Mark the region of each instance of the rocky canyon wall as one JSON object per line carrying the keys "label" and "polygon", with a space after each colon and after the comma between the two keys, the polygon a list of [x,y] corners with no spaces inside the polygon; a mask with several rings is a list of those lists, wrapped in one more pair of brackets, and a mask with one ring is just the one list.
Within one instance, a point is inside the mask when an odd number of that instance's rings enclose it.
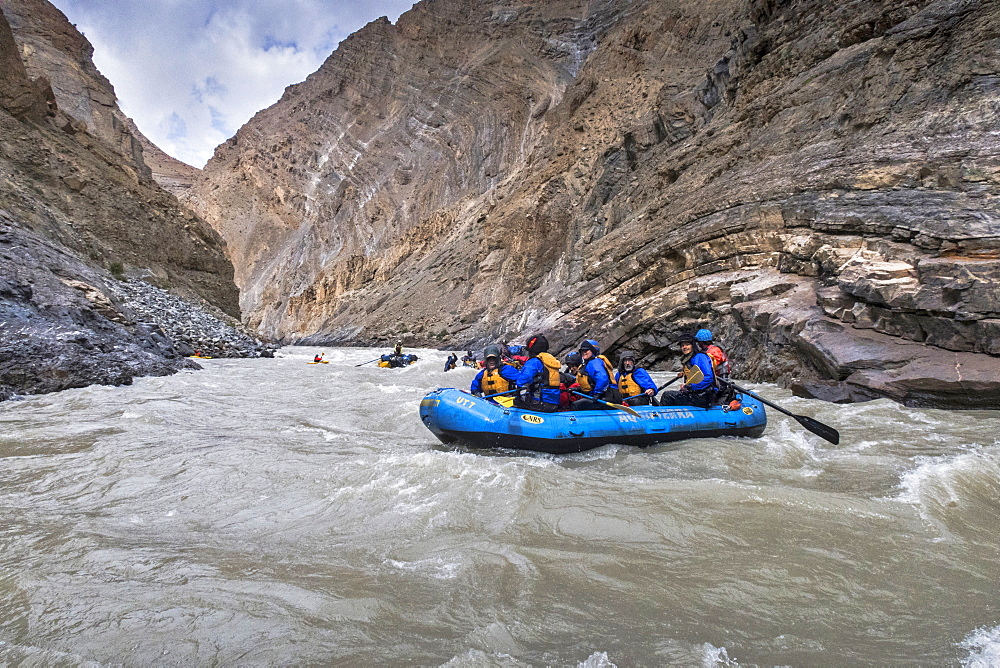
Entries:
{"label": "rocky canyon wall", "polygon": [[563,0],[551,2],[423,0],[394,25],[377,20],[344,42],[319,70],[257,116],[219,150],[191,189],[190,202],[226,239],[249,324],[268,335],[290,340],[382,342],[401,337],[412,343],[463,346],[544,330],[563,349],[594,335],[609,349],[634,348],[650,366],[669,362],[676,333],[707,324],[738,358],[737,377],[781,382],[804,394],[845,401],[885,396],[914,405],[1000,407],[1000,215],[1000,36],[998,3],[951,0],[855,3],[761,0]]}
{"label": "rocky canyon wall", "polygon": [[[139,142],[116,103],[113,89],[90,61],[91,47],[59,11],[43,0],[4,0],[0,17],[0,398],[100,383],[121,384],[138,375],[170,373],[191,364],[182,357],[192,351],[182,336],[167,336],[173,321],[191,319],[198,305],[218,316],[220,323],[239,315],[238,294],[219,234],[154,182]],[[154,285],[184,296],[192,306],[148,309],[143,302],[169,302]],[[185,314],[159,323],[159,315]],[[126,277],[146,282],[125,284]]]}

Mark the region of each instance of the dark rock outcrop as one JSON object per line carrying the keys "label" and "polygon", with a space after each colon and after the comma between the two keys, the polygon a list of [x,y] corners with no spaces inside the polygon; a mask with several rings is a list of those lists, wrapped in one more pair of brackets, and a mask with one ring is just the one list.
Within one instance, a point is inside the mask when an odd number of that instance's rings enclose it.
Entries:
{"label": "dark rock outcrop", "polygon": [[6,213],[0,212],[0,379],[0,400],[23,394],[36,394],[95,384],[127,385],[135,375],[165,375],[186,367],[197,368],[194,363],[180,356],[169,341],[155,329],[143,329],[111,298],[106,276],[90,267],[71,254],[16,224]]}
{"label": "dark rock outcrop", "polygon": [[885,396],[910,404],[1000,408],[996,294],[1000,251],[1000,144],[999,5],[961,0],[917,0],[838,4],[817,0],[559,1],[531,4],[424,0],[394,25],[378,20],[346,40],[318,71],[259,114],[218,151],[192,190],[191,202],[226,238],[249,324],[283,340],[470,344],[543,330],[565,348],[587,335],[641,351],[647,363],[667,363],[673,353],[665,348],[681,330],[709,325],[739,358],[739,377],[782,382],[819,397],[846,400]]}
{"label": "dark rock outcrop", "polygon": [[180,370],[201,368],[186,356],[197,350],[214,357],[251,357],[272,356],[271,349],[245,333],[220,312],[213,317],[207,304],[192,304],[144,282],[121,282],[90,266],[71,253],[22,227],[5,212],[0,210],[0,401],[19,395],[36,394],[95,384],[115,385],[130,384],[135,376],[166,375]]}

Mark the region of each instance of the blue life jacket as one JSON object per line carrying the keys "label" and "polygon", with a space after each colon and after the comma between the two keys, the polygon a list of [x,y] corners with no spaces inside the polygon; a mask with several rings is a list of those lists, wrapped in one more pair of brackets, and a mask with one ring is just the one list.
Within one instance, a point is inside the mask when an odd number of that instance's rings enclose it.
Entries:
{"label": "blue life jacket", "polygon": [[611,385],[611,380],[604,361],[597,356],[587,362],[583,370],[584,374],[588,377],[590,386],[592,389],[589,393],[592,397],[601,398]]}
{"label": "blue life jacket", "polygon": [[696,384],[689,385],[687,389],[698,391],[714,387],[715,381],[712,359],[706,353],[696,352],[691,358],[685,366],[696,366],[702,371],[704,378]]}
{"label": "blue life jacket", "polygon": [[[554,387],[550,382],[550,370],[540,358],[536,356],[529,359],[519,373],[516,383],[519,388],[530,388],[535,385],[534,394],[544,403],[559,405],[561,392],[557,383]],[[556,360],[556,375],[558,379],[558,370],[561,366]],[[548,353],[541,353],[541,355],[548,355]]]}

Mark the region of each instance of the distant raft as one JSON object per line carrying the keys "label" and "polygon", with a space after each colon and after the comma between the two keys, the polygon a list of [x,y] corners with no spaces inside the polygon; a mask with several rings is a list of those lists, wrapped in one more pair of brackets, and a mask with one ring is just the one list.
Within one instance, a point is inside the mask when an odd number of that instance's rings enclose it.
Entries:
{"label": "distant raft", "polygon": [[407,366],[416,362],[418,358],[416,354],[402,354],[398,355],[394,354],[387,354],[382,355],[378,363],[378,367],[389,368],[398,368]]}
{"label": "distant raft", "polygon": [[419,410],[421,421],[443,444],[458,443],[475,448],[500,448],[558,454],[579,452],[609,444],[645,446],[691,438],[730,436],[760,437],[765,429],[767,420],[763,404],[751,397],[739,395],[742,406],[734,411],[716,405],[708,409],[678,406],[665,407],[643,406],[633,407],[638,417],[617,409],[543,413],[502,406],[452,388],[440,388],[427,394],[421,402]]}

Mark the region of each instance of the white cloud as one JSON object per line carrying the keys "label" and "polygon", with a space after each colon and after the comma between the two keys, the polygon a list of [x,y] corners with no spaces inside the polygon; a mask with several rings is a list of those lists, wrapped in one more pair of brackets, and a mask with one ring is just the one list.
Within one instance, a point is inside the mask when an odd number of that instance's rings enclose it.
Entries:
{"label": "white cloud", "polygon": [[215,147],[233,135],[254,113],[278,101],[285,87],[303,80],[320,66],[340,41],[370,21],[384,15],[395,21],[415,0],[151,0],[53,0],[95,46],[94,63],[115,87],[121,108],[158,147],[181,160],[200,168],[210,158]]}

